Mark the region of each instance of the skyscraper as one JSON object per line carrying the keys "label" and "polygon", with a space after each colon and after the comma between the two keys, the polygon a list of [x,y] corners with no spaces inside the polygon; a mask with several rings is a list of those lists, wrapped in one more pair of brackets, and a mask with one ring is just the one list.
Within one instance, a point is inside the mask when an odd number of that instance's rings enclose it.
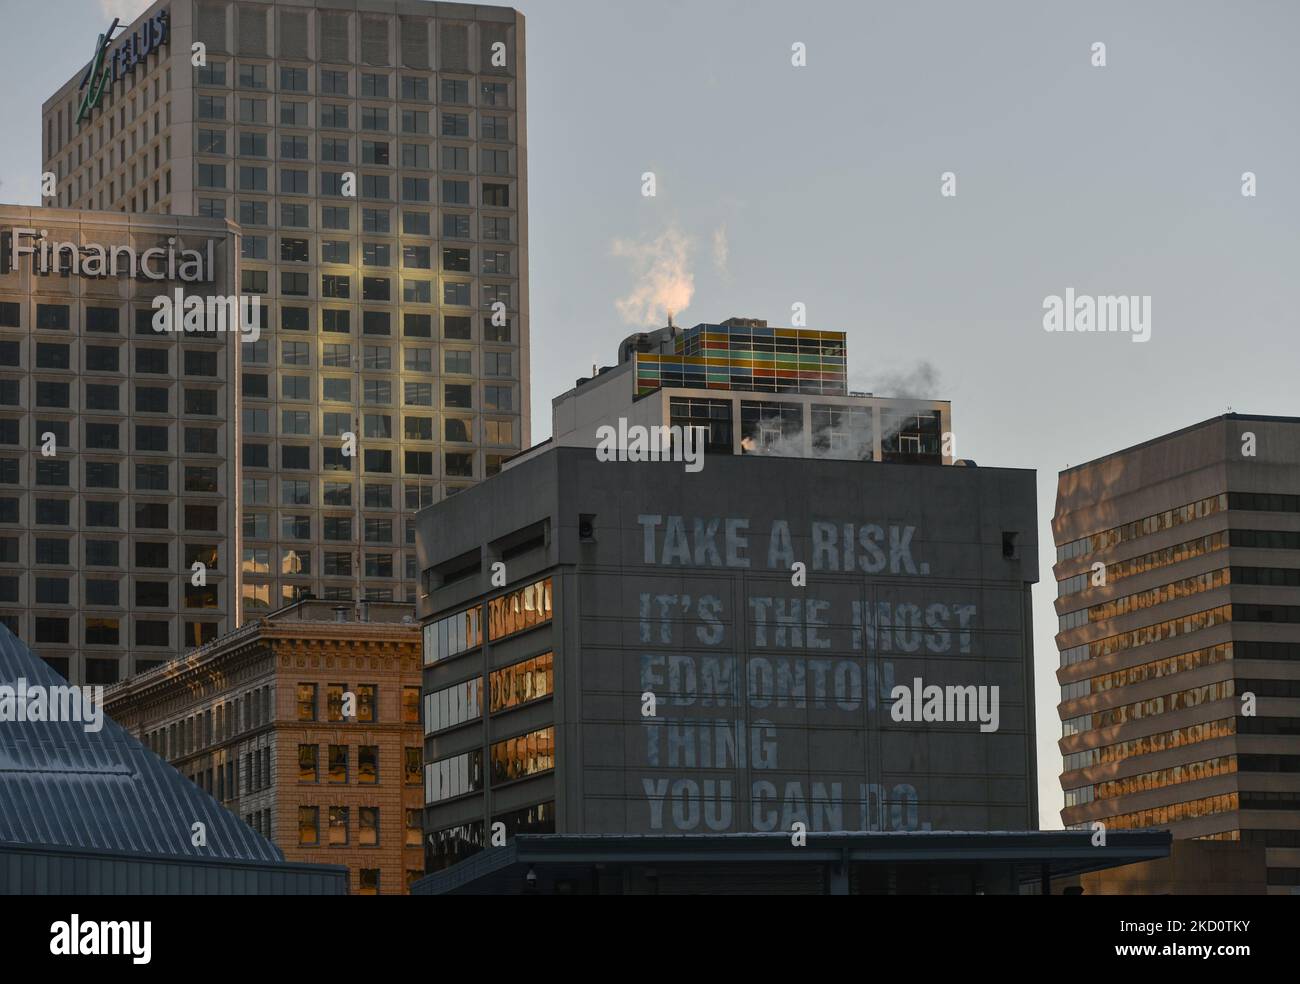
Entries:
{"label": "skyscraper", "polygon": [[1300,878],[1300,419],[1231,414],[1215,418],[1065,471],[1060,476],[1054,527],[1058,596],[1064,807],[1062,818],[1067,827],[1170,827],[1175,837],[1243,841],[1264,846],[1270,892],[1290,893]]}
{"label": "skyscraper", "polygon": [[409,600],[415,587],[414,510],[474,484],[529,440],[526,144],[523,17],[511,9],[401,0],[372,7],[312,2],[158,0],[119,34],[85,37],[91,59],[43,108],[44,168],[56,178],[52,203],[67,208],[228,218],[242,226],[240,291],[264,298],[264,333],[242,349],[239,507],[238,619],[269,611],[308,592],[324,599]]}
{"label": "skyscraper", "polygon": [[[239,260],[235,228],[226,220],[0,206],[0,620],[58,672],[76,683],[108,684],[171,659],[233,628],[238,482],[237,334],[155,333],[152,298],[179,288],[190,294],[230,295],[237,285]],[[199,262],[169,275],[168,253]]]}

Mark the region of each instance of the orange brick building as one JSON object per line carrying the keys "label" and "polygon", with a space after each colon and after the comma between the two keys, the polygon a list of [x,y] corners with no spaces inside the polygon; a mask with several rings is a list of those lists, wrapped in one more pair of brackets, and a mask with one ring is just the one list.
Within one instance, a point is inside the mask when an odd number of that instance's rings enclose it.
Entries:
{"label": "orange brick building", "polygon": [[409,604],[374,602],[354,605],[308,599],[272,613],[178,659],[112,687],[105,695],[106,714],[281,848],[287,860],[347,865],[353,894],[405,894],[409,884],[423,873],[421,732],[419,716],[421,641]]}

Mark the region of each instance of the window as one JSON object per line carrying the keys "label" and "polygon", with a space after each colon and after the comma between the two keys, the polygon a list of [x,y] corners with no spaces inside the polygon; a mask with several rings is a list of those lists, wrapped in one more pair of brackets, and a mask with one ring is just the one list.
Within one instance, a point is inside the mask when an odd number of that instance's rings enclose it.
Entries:
{"label": "window", "polygon": [[[306,103],[281,100],[280,105],[280,122],[282,126],[299,127],[306,127],[308,123],[308,107]],[[224,118],[224,109],[220,115]]]}
{"label": "window", "polygon": [[239,157],[267,157],[267,135],[263,133],[250,131],[239,131]]}
{"label": "window", "polygon": [[[64,526],[69,525],[69,516],[73,514],[68,499],[52,499],[38,498],[35,503],[36,509],[36,526]],[[112,525],[116,526],[117,503],[96,503],[86,502],[86,526],[99,525],[90,522],[91,506],[113,506],[114,521]]]}
{"label": "window", "polygon": [[299,744],[298,749],[299,770],[298,781],[308,783],[319,783],[319,746],[315,744]]}
{"label": "window", "polygon": [[351,210],[345,206],[321,206],[322,228],[330,230],[348,230],[350,226],[350,220]]}
{"label": "window", "polygon": [[[444,204],[455,205],[467,205],[469,201],[469,182],[461,180],[443,179],[441,183],[441,199]],[[468,238],[468,218],[463,216],[465,231],[464,236]]]}
{"label": "window", "polygon": [[121,595],[117,592],[121,582],[115,581],[101,580],[101,578],[87,577],[85,582],[86,588],[86,604],[102,604],[109,607],[116,608],[121,600]]}
{"label": "window", "polygon": [[350,277],[341,275],[322,274],[322,297],[345,299],[350,296]]}
{"label": "window", "polygon": [[[372,847],[379,846],[379,807],[359,807],[359,845],[363,847],[368,846]],[[373,869],[374,880],[375,884],[371,888],[376,895],[378,887],[378,869]],[[362,885],[362,893],[365,894],[366,884],[363,876]]]}
{"label": "window", "polygon": [[298,821],[299,833],[298,842],[300,846],[316,846],[320,844],[319,823],[319,807],[311,806],[299,806],[298,811]]}
{"label": "window", "polygon": [[349,780],[348,755],[348,745],[329,745],[328,751],[329,757],[329,777],[328,781],[332,784],[346,784]]}
{"label": "window", "polygon": [[320,143],[321,162],[348,163],[350,159],[350,141],[345,138],[328,138],[322,137]]}
{"label": "window", "polygon": [[347,95],[349,90],[348,83],[348,73],[343,71],[320,69],[320,90],[321,94]]}
{"label": "window", "polygon": [[363,745],[358,748],[358,783],[370,785],[377,784],[379,780],[379,746],[369,746]]}
{"label": "window", "polygon": [[[169,466],[164,464],[153,464],[137,463],[135,477],[137,490],[144,491],[167,491],[169,486]],[[115,480],[112,487],[116,486]]]}
{"label": "window", "polygon": [[510,739],[493,743],[490,747],[492,780],[494,784],[507,782],[550,771],[554,768],[554,727],[549,727]]}
{"label": "window", "polygon": [[297,704],[298,708],[297,719],[301,721],[317,721],[317,685],[313,683],[298,683],[297,688]]}
{"label": "window", "polygon": [[[444,384],[444,405],[449,408],[467,409],[472,407],[472,386],[459,384]],[[407,396],[406,403],[416,405],[431,405],[431,398],[423,400],[412,399],[412,387],[427,387],[428,384],[419,384],[407,383]]]}
{"label": "window", "polygon": [[502,386],[484,385],[484,409],[500,411],[510,410],[513,406],[513,392],[510,386]]}

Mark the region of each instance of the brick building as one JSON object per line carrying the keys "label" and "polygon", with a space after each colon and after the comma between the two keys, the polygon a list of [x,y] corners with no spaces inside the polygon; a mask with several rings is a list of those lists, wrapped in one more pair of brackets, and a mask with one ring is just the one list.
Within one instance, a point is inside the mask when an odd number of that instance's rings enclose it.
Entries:
{"label": "brick building", "polygon": [[423,872],[421,829],[420,637],[408,605],[364,602],[360,608],[307,599],[277,611],[177,660],[112,688],[105,696],[106,714],[282,849],[286,860],[347,865],[351,892],[358,894],[400,894]]}

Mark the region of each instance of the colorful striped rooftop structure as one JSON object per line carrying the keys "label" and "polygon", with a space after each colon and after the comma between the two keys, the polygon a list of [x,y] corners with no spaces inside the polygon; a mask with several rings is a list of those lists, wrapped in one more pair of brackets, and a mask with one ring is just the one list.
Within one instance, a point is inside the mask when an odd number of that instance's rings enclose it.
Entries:
{"label": "colorful striped rooftop structure", "polygon": [[677,329],[670,342],[658,351],[646,351],[638,347],[628,353],[635,358],[637,397],[665,388],[683,388],[821,395],[847,395],[845,333],[794,328],[771,328],[766,322],[749,319],[730,319],[722,324],[700,324],[688,329]]}

